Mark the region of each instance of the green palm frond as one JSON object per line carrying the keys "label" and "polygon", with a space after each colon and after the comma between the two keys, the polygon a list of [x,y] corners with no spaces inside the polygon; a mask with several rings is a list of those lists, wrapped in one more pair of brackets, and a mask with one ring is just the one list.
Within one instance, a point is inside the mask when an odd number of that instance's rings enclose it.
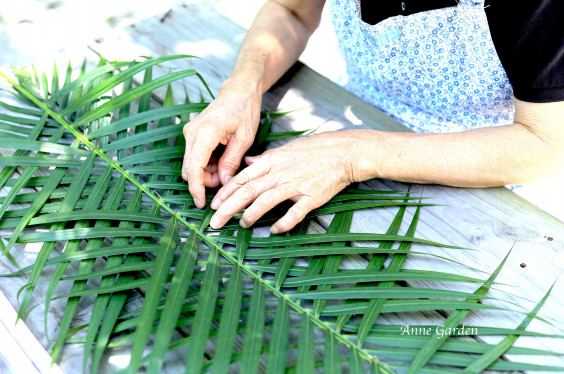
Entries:
{"label": "green palm frond", "polygon": [[[403,269],[408,254],[423,255],[433,259],[456,261],[425,252],[428,245],[455,251],[471,250],[415,236],[420,211],[429,205],[424,198],[400,191],[372,191],[348,188],[308,216],[291,234],[264,236],[264,226],[281,217],[283,206],[264,216],[252,230],[239,227],[237,214],[222,230],[212,230],[208,223],[214,211],[197,209],[180,174],[184,147],[183,124],[208,106],[202,98],[195,102],[186,95],[180,105],[175,98],[176,84],[192,85],[214,98],[203,78],[192,68],[154,75],[165,62],[193,57],[184,54],[130,62],[108,62],[102,59],[90,72],[83,63],[76,78],[69,64],[61,86],[56,66],[50,82],[46,76],[15,69],[15,79],[0,73],[13,87],[11,103],[1,102],[0,125],[0,186],[8,191],[0,200],[0,230],[10,233],[0,240],[0,249],[14,270],[5,277],[25,274],[27,283],[21,290],[20,318],[25,318],[34,306],[45,270],[49,270],[44,298],[45,321],[54,300],[67,300],[56,337],[50,342],[53,361],[58,360],[67,344],[80,343],[84,348],[83,367],[85,372],[103,371],[102,360],[116,349],[127,349],[131,355],[129,366],[121,371],[133,374],[142,368],[157,374],[167,365],[179,365],[170,357],[182,357],[182,372],[302,373],[429,372],[476,372],[488,368],[498,370],[563,370],[555,366],[504,361],[502,354],[555,356],[551,351],[514,346],[515,340],[522,335],[542,336],[547,339],[563,338],[524,330],[543,302],[515,330],[474,326],[482,334],[507,336],[497,345],[449,336],[414,336],[401,334],[401,326],[381,325],[379,315],[428,311],[446,315],[445,327],[458,328],[470,311],[503,311],[507,308],[481,302],[496,299],[487,295],[504,263],[487,279],[436,271]],[[354,211],[373,208],[398,209],[386,233],[350,233]],[[303,134],[299,132],[271,133],[272,121],[283,113],[264,112],[253,152],[261,152],[269,141]],[[406,282],[419,280],[475,286],[475,292],[409,286]],[[31,265],[19,250],[19,245],[38,242],[41,246]],[[368,258],[362,269],[346,269],[343,265],[352,254]],[[84,303],[90,306],[89,324],[72,325]],[[415,209],[407,232],[399,234],[407,209]],[[314,217],[334,214],[326,231]],[[155,100],[154,90],[167,87],[161,102]]]}

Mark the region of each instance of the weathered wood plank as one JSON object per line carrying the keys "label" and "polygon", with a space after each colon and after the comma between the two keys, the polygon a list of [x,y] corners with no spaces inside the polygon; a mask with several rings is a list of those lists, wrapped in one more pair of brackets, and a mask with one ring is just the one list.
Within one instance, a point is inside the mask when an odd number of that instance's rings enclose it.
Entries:
{"label": "weathered wood plank", "polygon": [[8,374],[9,373],[51,373],[56,374],[63,373],[59,366],[55,364],[51,366],[51,359],[47,353],[27,326],[22,323],[16,324],[17,313],[1,290],[0,293],[0,372]]}
{"label": "weathered wood plank", "polygon": [[[39,306],[31,311],[27,319],[19,322],[17,326],[21,326],[32,331],[38,345],[33,347],[33,352],[38,351],[41,356],[49,357],[47,350],[49,345],[45,332],[45,321],[43,304],[47,290],[48,282],[39,282],[36,286],[30,305]],[[17,292],[27,284],[28,274],[5,278],[0,278],[0,294],[3,290],[7,301],[6,308],[13,310],[19,306]],[[72,373],[82,372],[82,360],[83,346],[79,344],[66,345],[60,357],[60,367],[59,372]],[[103,358],[100,368],[101,372],[112,372],[126,367],[129,361],[129,350],[131,346],[127,344],[118,348],[109,349]],[[25,245],[16,243],[11,252],[22,267],[31,265],[41,247],[40,243]],[[56,336],[63,314],[66,300],[57,300],[52,302],[49,311],[47,325],[47,333],[51,339]],[[94,297],[84,297],[79,304],[72,327],[89,323],[94,303]],[[186,350],[180,349],[169,353],[162,371],[164,373],[175,373],[183,370],[183,364]],[[6,274],[19,270],[3,256],[0,260],[0,274]],[[137,297],[130,298],[125,306],[126,312],[140,308],[142,304],[142,294]],[[57,295],[70,292],[72,283],[61,281],[57,289]],[[89,68],[95,67],[98,56],[89,49],[86,54]],[[16,318],[12,320],[1,312],[4,305],[0,303],[0,323],[14,323]],[[13,366],[7,366],[13,361],[3,361],[0,356],[0,373],[4,373],[2,365],[11,371]],[[45,269],[42,275],[47,280],[55,268],[51,266]],[[104,259],[98,259],[93,270],[101,270],[105,264]],[[75,274],[79,263],[71,263],[67,271]],[[13,154],[13,150],[0,149],[0,156]],[[33,176],[51,175],[40,168]],[[0,192],[0,197],[6,196],[10,188],[4,187]],[[17,177],[26,168],[18,168],[14,173],[13,178]],[[12,208],[24,208],[30,204],[13,204]],[[7,237],[10,230],[0,230],[0,236]],[[54,251],[58,255],[63,251],[62,247],[58,244]],[[35,192],[38,189],[24,188],[22,193]],[[2,345],[0,349],[0,353],[12,352]],[[10,102],[9,98],[4,93],[3,100]],[[159,104],[153,100],[152,107]],[[5,108],[0,108],[0,112],[4,112]],[[0,328],[0,337],[4,336]],[[28,371],[17,370],[16,373]],[[176,332],[175,339],[180,337]],[[93,282],[89,287],[96,286]],[[76,336],[85,336],[80,333]]]}
{"label": "weathered wood plank", "polygon": [[[504,188],[482,190],[458,189],[436,186],[414,186],[412,190],[416,194],[423,190],[425,196],[433,196],[436,203],[446,205],[423,208],[417,235],[424,238],[482,249],[482,252],[464,252],[424,247],[425,251],[449,257],[490,273],[513,245],[513,252],[498,281],[519,287],[497,287],[518,296],[504,298],[530,309],[563,270],[564,224]],[[178,61],[170,65],[176,68],[197,67],[206,78],[213,92],[217,92],[218,87],[232,68],[244,30],[220,16],[212,9],[202,5],[189,5],[173,10],[163,24],[158,17],[138,23],[113,39],[91,45],[92,49],[108,58],[135,58],[141,55],[160,55],[178,53],[187,53],[204,57],[218,69],[198,60]],[[297,65],[286,81],[279,84],[264,97],[264,105],[273,110],[302,109],[275,121],[274,131],[305,129],[320,127],[318,131],[329,131],[350,128],[368,127],[391,131],[407,131],[404,127],[375,108],[303,66]],[[536,321],[530,328],[551,333],[564,333],[562,319],[564,282],[560,281],[553,290],[553,294],[541,312],[541,316],[554,322],[555,326],[548,326]],[[353,221],[353,232],[381,232],[386,230],[397,209],[391,208],[357,212]],[[469,315],[468,322],[484,325],[515,327],[523,316],[514,314],[481,313]],[[462,272],[461,268],[447,262],[431,261],[420,256],[410,256],[404,267],[409,268]],[[413,322],[440,323],[443,317],[435,313],[424,313],[415,315],[380,316],[378,322],[399,324]],[[82,355],[79,346],[66,348],[60,366],[68,373],[80,368]],[[553,340],[526,339],[520,338],[519,345],[564,351],[564,343]],[[26,323],[36,337],[44,342],[43,332],[42,308],[37,308]],[[104,371],[114,370],[128,363],[127,348],[113,353]],[[407,185],[383,180],[373,180],[362,185],[366,188],[407,190]],[[343,265],[350,268],[364,268],[368,260],[362,256],[348,256]],[[0,279],[0,289],[16,290],[25,284],[25,277],[12,279],[9,284]],[[77,323],[88,321],[92,305],[82,303]],[[59,321],[61,313],[56,304],[50,312],[50,321]],[[563,365],[563,358],[542,358],[542,364],[553,363]],[[409,210],[402,228],[403,233],[414,210]],[[39,288],[34,302],[41,302],[44,291]],[[14,291],[8,296],[12,305],[17,305]],[[179,84],[177,100],[183,98],[183,87]],[[329,220],[322,217],[317,221],[326,228]],[[192,98],[200,95],[198,89],[189,91]],[[52,335],[58,324],[54,322],[49,329]],[[24,253],[30,249],[17,247],[18,252]],[[485,341],[494,342],[496,338],[482,337]],[[492,296],[504,296],[500,291],[494,291]],[[539,358],[531,357],[529,361],[539,363]],[[162,69],[154,75],[161,75],[168,71]],[[267,235],[266,229],[260,229],[260,235]],[[412,285],[430,285],[424,281]],[[88,59],[95,62],[95,57],[91,54]],[[531,301],[524,301],[518,297],[526,297]],[[526,268],[519,267],[520,263],[526,263]],[[2,259],[0,266],[8,266]],[[472,276],[479,273],[465,271]],[[157,92],[162,97],[164,89]],[[170,372],[175,372],[172,364]]]}
{"label": "weathered wood plank", "polygon": [[[564,224],[505,188],[485,189],[462,189],[437,186],[413,186],[413,193],[434,197],[433,202],[446,205],[423,209],[417,233],[420,237],[480,249],[480,252],[461,252],[436,248],[424,248],[429,252],[451,258],[490,274],[513,246],[513,251],[498,281],[514,286],[497,288],[517,296],[504,295],[502,291],[492,291],[493,296],[500,297],[530,309],[542,296],[563,270]],[[301,130],[319,127],[318,132],[357,128],[372,128],[389,131],[408,131],[406,128],[377,109],[299,63],[285,78],[264,96],[263,105],[272,110],[299,110],[275,121],[274,131]],[[138,23],[113,41],[108,41],[92,47],[103,55],[115,58],[123,55],[114,47],[127,39],[155,55],[181,53],[201,55],[228,74],[231,70],[243,31],[205,6],[187,6],[183,9],[175,9],[163,25],[154,19]],[[380,209],[356,212],[352,231],[363,232],[383,232],[393,217],[395,209]],[[564,333],[564,325],[559,320],[564,301],[560,296],[564,290],[564,284],[561,280],[554,288],[552,295],[540,315],[557,323],[551,327],[535,322],[531,327],[545,332]],[[515,327],[523,317],[514,313],[471,313],[467,322],[485,325]],[[429,260],[420,256],[410,256],[405,268],[429,269],[462,272],[461,267],[444,261]],[[560,341],[521,338],[519,343],[526,346],[564,351],[564,343]],[[363,184],[363,188],[407,190],[406,184],[374,179]],[[562,358],[532,358],[530,362],[563,364]],[[222,74],[208,77],[208,83],[214,90],[220,86]],[[397,316],[396,323],[408,322],[412,316]],[[493,342],[500,340],[495,337],[481,337],[484,341]],[[330,219],[321,217],[319,221],[326,228]],[[428,282],[409,282],[414,285],[429,285]],[[180,68],[185,62],[179,62],[175,67]],[[466,271],[472,275],[481,275],[476,272]],[[442,318],[434,314],[435,322]],[[411,212],[404,221],[409,222]]]}

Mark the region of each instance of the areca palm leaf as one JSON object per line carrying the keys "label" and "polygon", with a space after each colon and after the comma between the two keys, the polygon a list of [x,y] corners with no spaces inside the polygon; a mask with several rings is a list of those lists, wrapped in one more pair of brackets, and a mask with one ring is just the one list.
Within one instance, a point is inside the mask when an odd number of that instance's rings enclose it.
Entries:
{"label": "areca palm leaf", "polygon": [[[182,129],[189,116],[206,108],[206,100],[191,101],[187,94],[179,104],[173,86],[178,83],[195,86],[214,98],[202,77],[193,69],[153,74],[167,61],[189,58],[186,54],[131,62],[108,62],[102,59],[90,72],[83,63],[75,79],[69,65],[61,87],[56,67],[51,79],[17,69],[15,81],[2,74],[14,88],[12,103],[0,102],[4,112],[0,114],[1,184],[8,192],[0,201],[0,228],[7,243],[0,239],[0,248],[15,270],[3,276],[26,274],[19,317],[25,318],[38,294],[42,294],[46,320],[53,300],[66,300],[60,327],[51,347],[53,360],[57,360],[68,343],[81,343],[84,347],[83,371],[100,372],[104,354],[125,346],[132,357],[123,372],[133,373],[144,367],[153,374],[171,365],[185,372],[308,373],[318,370],[330,373],[392,372],[413,369],[423,372],[442,372],[489,367],[498,370],[549,370],[555,367],[502,361],[501,354],[554,355],[550,351],[514,347],[516,336],[536,334],[521,326],[515,329],[479,328],[481,334],[501,334],[509,337],[499,346],[448,336],[436,343],[423,336],[402,336],[400,326],[378,324],[379,314],[426,311],[450,314],[449,327],[457,327],[469,310],[493,312],[507,308],[483,303],[498,271],[487,280],[456,273],[402,269],[408,253],[427,255],[426,246],[439,246],[453,251],[470,250],[454,245],[426,240],[415,235],[420,209],[432,204],[401,191],[371,191],[348,188],[308,216],[291,234],[264,236],[264,227],[283,215],[283,204],[258,221],[256,230],[239,228],[235,217],[220,231],[207,227],[214,211],[197,209],[180,174],[184,145]],[[350,233],[353,211],[371,208],[399,210],[386,233]],[[280,114],[264,112],[254,151],[263,150],[268,141],[300,134],[271,132],[272,121]],[[40,243],[41,249],[30,265],[15,248],[21,244]],[[89,324],[72,326],[82,303],[91,305]],[[421,280],[451,284],[454,289],[413,287],[408,282]],[[459,291],[453,286],[460,283],[483,285],[475,293]],[[408,209],[416,210],[404,235],[399,230]],[[326,230],[319,225],[316,216],[335,214]],[[361,269],[343,267],[352,255],[365,265]],[[46,290],[38,290],[44,269],[51,269]],[[154,100],[154,90],[167,87],[161,102]]]}

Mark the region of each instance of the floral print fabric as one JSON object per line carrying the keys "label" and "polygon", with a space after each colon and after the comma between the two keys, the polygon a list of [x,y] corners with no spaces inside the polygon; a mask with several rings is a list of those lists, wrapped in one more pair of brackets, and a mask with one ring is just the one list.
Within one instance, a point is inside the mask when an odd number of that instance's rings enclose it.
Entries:
{"label": "floral print fabric", "polygon": [[331,18],[339,41],[339,47],[347,65],[348,82],[346,88],[365,100],[375,105],[413,130],[419,132],[450,132],[482,127],[512,123],[514,111],[513,91],[495,50],[490,34],[487,20],[483,7],[483,1],[460,0],[457,6],[418,13],[407,16],[394,16],[371,26],[361,19],[359,0],[331,0]]}
{"label": "floral print fabric", "polygon": [[[416,132],[455,132],[484,127],[513,123],[514,111],[513,90],[496,52],[490,33],[483,0],[460,0],[456,6],[417,13],[407,16],[397,16],[386,19],[372,26],[361,20],[360,0],[330,0],[332,22],[339,41],[339,47],[347,65],[347,89],[363,99],[379,108]],[[564,198],[555,187],[564,184],[564,172],[554,178],[523,186],[512,185],[508,187],[564,221]]]}

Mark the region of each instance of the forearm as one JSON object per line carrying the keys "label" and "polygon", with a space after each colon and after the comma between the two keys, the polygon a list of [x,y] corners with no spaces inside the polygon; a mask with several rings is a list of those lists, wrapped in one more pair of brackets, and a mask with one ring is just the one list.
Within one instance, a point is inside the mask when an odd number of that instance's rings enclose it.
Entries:
{"label": "forearm", "polygon": [[[286,1],[267,1],[257,15],[241,46],[235,67],[228,81],[242,79],[251,87],[255,89],[261,94],[267,90],[294,64],[305,47],[308,39],[318,25],[322,7],[324,1],[317,0],[304,2]],[[299,7],[299,12],[293,10]]]}
{"label": "forearm", "polygon": [[212,202],[212,208],[217,210],[209,225],[216,229],[221,228],[234,215],[246,207],[240,221],[241,227],[250,227],[269,210],[283,201],[291,200],[295,203],[285,215],[272,226],[271,232],[275,234],[290,230],[312,210],[324,204],[349,184],[373,178],[382,178],[421,183],[434,183],[455,186],[478,187],[497,186],[512,183],[524,183],[555,172],[564,166],[564,103],[534,104],[516,101],[515,124],[506,126],[469,131],[461,133],[437,134],[396,133],[371,130],[356,130],[329,132],[296,139],[280,147],[271,149],[261,155],[247,158],[248,166],[220,189]]}
{"label": "forearm", "polygon": [[359,181],[377,177],[415,183],[430,183],[461,187],[490,187],[503,185],[528,183],[556,173],[563,166],[562,149],[548,144],[521,124],[512,124],[507,126],[483,128],[459,133],[439,134],[395,133],[360,130],[355,136],[357,141],[354,163],[354,179]]}

